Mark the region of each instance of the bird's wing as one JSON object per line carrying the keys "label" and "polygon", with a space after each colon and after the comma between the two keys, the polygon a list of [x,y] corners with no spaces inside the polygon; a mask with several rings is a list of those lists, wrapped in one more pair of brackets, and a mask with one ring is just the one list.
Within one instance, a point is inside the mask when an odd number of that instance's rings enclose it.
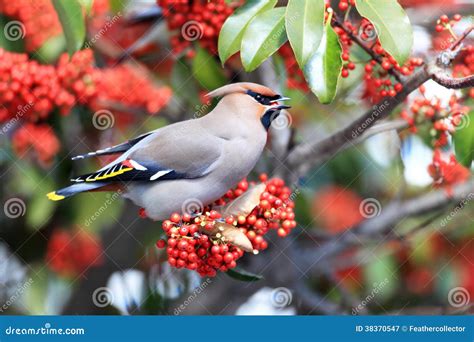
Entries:
{"label": "bird's wing", "polygon": [[206,130],[196,125],[170,125],[151,134],[134,145],[122,156],[112,163],[96,172],[80,176],[71,181],[78,182],[92,182],[99,181],[103,182],[128,181],[153,181],[184,178],[199,178],[211,172],[222,154],[223,146],[221,139],[211,134]]}
{"label": "bird's wing", "polygon": [[98,150],[86,153],[87,154],[78,155],[71,158],[72,160],[76,160],[83,159],[95,156],[109,155],[111,154],[124,153],[136,144],[146,137],[154,133],[155,132],[149,132],[141,135],[135,138],[129,140],[123,143],[113,146]]}

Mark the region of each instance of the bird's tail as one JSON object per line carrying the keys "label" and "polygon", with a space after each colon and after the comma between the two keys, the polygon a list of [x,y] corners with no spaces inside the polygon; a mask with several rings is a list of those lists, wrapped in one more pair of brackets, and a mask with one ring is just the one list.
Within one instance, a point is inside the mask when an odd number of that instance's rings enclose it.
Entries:
{"label": "bird's tail", "polygon": [[82,183],[77,183],[59,190],[48,193],[47,196],[50,200],[57,201],[61,200],[65,198],[70,197],[78,193],[97,190],[109,184],[102,182],[94,182],[88,183],[84,182]]}

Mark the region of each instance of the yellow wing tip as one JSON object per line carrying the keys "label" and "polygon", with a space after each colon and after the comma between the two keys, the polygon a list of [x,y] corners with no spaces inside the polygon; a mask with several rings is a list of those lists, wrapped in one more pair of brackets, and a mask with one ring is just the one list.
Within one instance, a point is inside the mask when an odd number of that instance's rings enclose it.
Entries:
{"label": "yellow wing tip", "polygon": [[53,201],[59,201],[65,198],[65,196],[59,195],[54,191],[47,194],[48,199],[52,200]]}

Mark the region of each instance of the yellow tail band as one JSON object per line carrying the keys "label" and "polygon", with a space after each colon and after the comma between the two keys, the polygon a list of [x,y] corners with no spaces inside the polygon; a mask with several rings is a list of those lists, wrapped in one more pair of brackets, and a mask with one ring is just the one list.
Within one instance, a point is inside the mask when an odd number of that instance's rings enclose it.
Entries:
{"label": "yellow tail band", "polygon": [[52,200],[53,201],[59,201],[65,198],[65,196],[59,195],[54,191],[47,194],[48,199]]}

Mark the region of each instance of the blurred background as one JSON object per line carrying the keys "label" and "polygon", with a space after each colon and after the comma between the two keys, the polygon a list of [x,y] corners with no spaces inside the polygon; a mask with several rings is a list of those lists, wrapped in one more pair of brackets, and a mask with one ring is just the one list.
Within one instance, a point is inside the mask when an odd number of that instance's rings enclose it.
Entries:
{"label": "blurred background", "polygon": [[[396,221],[391,230],[344,246],[326,258],[323,249],[357,224],[383,214],[390,204],[431,193],[436,185],[428,169],[433,162],[433,136],[428,128],[412,133],[396,110],[389,119],[398,121],[399,127],[376,135],[344,151],[295,180],[289,177],[281,147],[313,139],[322,139],[372,108],[375,95],[364,79],[364,56],[360,51],[353,70],[340,84],[336,100],[330,105],[321,105],[305,83],[288,43],[253,73],[245,73],[236,55],[222,67],[216,55],[219,30],[225,20],[244,1],[81,0],[81,14],[85,21],[86,39],[82,50],[67,56],[75,31],[64,32],[51,0],[0,0],[0,173],[2,210],[0,214],[0,313],[5,314],[166,314],[267,314],[271,315],[318,314],[418,314],[473,313],[474,296],[474,209],[469,200]],[[71,176],[86,173],[110,162],[110,157],[71,162],[72,156],[110,146],[168,124],[205,115],[215,105],[204,100],[205,93],[229,82],[252,81],[267,85],[291,98],[291,109],[281,127],[271,129],[269,147],[248,179],[256,181],[261,173],[284,178],[293,189],[297,226],[284,240],[273,231],[265,236],[269,247],[257,255],[247,255],[239,261],[239,267],[252,273],[239,280],[220,272],[215,278],[201,278],[196,272],[169,267],[165,251],[154,246],[163,234],[161,224],[141,217],[136,206],[114,194],[88,193],[60,202],[47,201],[46,193],[66,185]],[[472,21],[474,6],[471,0],[402,0],[414,27],[415,41],[413,57],[428,59],[445,49],[446,32],[435,32],[436,22],[442,14],[465,16],[453,29],[459,35]],[[447,104],[454,93],[431,81],[425,84],[424,94],[415,91],[404,106],[405,110],[420,97]],[[186,31],[183,26],[192,21],[202,24]]]}

